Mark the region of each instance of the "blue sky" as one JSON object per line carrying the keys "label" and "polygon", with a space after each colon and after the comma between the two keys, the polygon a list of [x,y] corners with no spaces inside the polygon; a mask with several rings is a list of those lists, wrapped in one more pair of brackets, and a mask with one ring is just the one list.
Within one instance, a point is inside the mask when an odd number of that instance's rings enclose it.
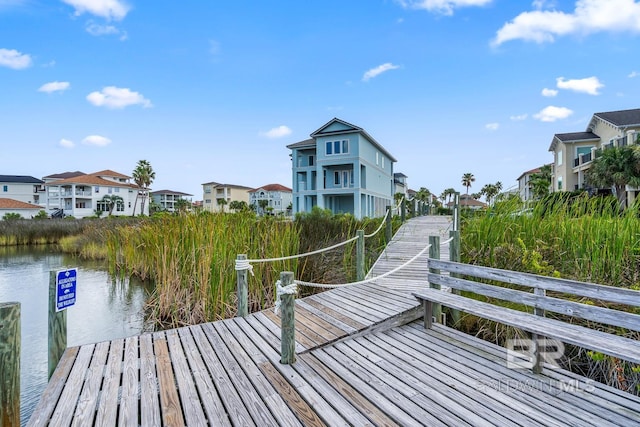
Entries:
{"label": "blue sky", "polygon": [[503,0],[361,0],[206,2],[115,0],[0,0],[0,174],[41,176],[68,171],[96,172],[107,168],[130,175],[139,159],[149,160],[156,173],[153,190],[169,189],[194,194],[194,200],[202,199],[202,183],[213,181],[257,187],[274,182],[291,186],[291,165],[286,145],[303,140],[335,116],[363,128],[398,159],[394,171],[406,173],[411,188],[426,187],[437,195],[450,186],[464,193],[461,176],[472,172],[476,179],[469,191],[500,181],[505,188],[516,185],[519,174],[552,161],[548,148],[555,133],[583,131],[595,112],[640,108],[640,2],[631,0],[525,1]]}

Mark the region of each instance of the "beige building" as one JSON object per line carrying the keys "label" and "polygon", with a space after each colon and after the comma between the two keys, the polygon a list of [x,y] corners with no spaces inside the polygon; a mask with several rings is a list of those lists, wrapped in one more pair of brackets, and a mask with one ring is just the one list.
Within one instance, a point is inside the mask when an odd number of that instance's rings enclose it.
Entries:
{"label": "beige building", "polygon": [[229,204],[233,201],[244,201],[248,206],[250,198],[249,192],[253,188],[232,184],[223,184],[215,182],[203,183],[203,208],[205,211],[216,212],[230,212]]}
{"label": "beige building", "polygon": [[[614,147],[620,147],[637,143],[640,132],[640,109],[595,113],[586,130],[582,132],[555,134],[548,150],[554,155],[553,170],[552,191],[571,191],[583,189],[593,192],[599,190],[590,186],[585,180],[585,171],[588,170],[598,150]],[[638,189],[627,187],[629,203],[634,200]]]}

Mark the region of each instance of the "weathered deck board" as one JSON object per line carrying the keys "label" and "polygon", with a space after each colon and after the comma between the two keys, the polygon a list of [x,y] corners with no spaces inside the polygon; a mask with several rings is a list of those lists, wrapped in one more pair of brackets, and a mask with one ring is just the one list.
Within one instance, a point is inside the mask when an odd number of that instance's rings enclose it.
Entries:
{"label": "weathered deck board", "polygon": [[[591,384],[574,374],[562,370],[546,369],[544,375],[506,368],[506,350],[440,325],[425,331],[421,321],[410,322],[419,304],[410,292],[425,286],[426,263],[419,258],[405,270],[367,284],[334,289],[296,301],[296,364],[280,364],[280,319],[270,310],[232,319],[67,349],[28,425],[52,425],[194,425],[374,426],[420,425],[435,426],[640,426],[640,398],[600,384]],[[440,235],[442,240],[447,238],[449,220],[443,216],[412,219],[401,228],[368,275],[377,276],[409,260],[425,247],[428,235]],[[441,250],[442,258],[447,259],[446,244]]]}

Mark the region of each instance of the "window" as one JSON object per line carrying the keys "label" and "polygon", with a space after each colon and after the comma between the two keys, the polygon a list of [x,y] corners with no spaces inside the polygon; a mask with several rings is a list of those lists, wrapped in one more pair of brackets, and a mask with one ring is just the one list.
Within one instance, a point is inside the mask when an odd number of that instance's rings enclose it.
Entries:
{"label": "window", "polygon": [[337,140],[335,141],[326,141],[326,155],[339,154],[345,154],[349,152],[349,140]]}
{"label": "window", "polygon": [[3,188],[3,192],[8,192],[8,185],[4,185]]}
{"label": "window", "polygon": [[562,190],[563,188],[563,184],[562,177],[558,177],[557,186],[558,184],[558,190]]}
{"label": "window", "polygon": [[335,171],[334,174],[334,185],[340,185],[341,182],[340,177],[340,171]]}
{"label": "window", "polygon": [[562,151],[558,151],[557,156],[557,165],[560,166],[563,164]]}
{"label": "window", "polygon": [[375,155],[376,159],[376,165],[380,164],[379,163],[379,154],[380,153],[376,152],[376,157]]}
{"label": "window", "polygon": [[95,186],[94,191],[95,189],[95,193],[99,193],[100,186],[99,188],[99,186]]}
{"label": "window", "polygon": [[381,161],[381,165],[384,170],[385,164],[385,158],[386,157],[382,156]]}
{"label": "window", "polygon": [[117,188],[114,188],[114,191],[115,193],[119,193],[120,188],[119,187],[115,187]]}
{"label": "window", "polygon": [[313,166],[314,164],[314,157],[315,156],[311,155],[309,157],[309,166]]}

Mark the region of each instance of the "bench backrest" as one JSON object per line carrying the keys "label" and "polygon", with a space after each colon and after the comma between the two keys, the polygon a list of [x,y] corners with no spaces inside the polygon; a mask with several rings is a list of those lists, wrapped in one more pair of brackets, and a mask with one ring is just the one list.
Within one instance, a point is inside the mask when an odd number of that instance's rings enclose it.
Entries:
{"label": "bench backrest", "polygon": [[[428,262],[429,270],[428,277],[429,283],[507,301],[525,305],[537,309],[544,310],[640,332],[640,315],[625,311],[592,305],[569,300],[564,298],[575,296],[597,301],[604,301],[632,307],[640,307],[640,291],[628,289],[518,272],[446,261],[430,258]],[[519,289],[477,282],[474,278],[494,281],[510,285],[516,285]],[[553,296],[546,295],[547,290],[553,292]],[[530,289],[523,292],[522,287]],[[451,275],[442,275],[446,271]]]}

